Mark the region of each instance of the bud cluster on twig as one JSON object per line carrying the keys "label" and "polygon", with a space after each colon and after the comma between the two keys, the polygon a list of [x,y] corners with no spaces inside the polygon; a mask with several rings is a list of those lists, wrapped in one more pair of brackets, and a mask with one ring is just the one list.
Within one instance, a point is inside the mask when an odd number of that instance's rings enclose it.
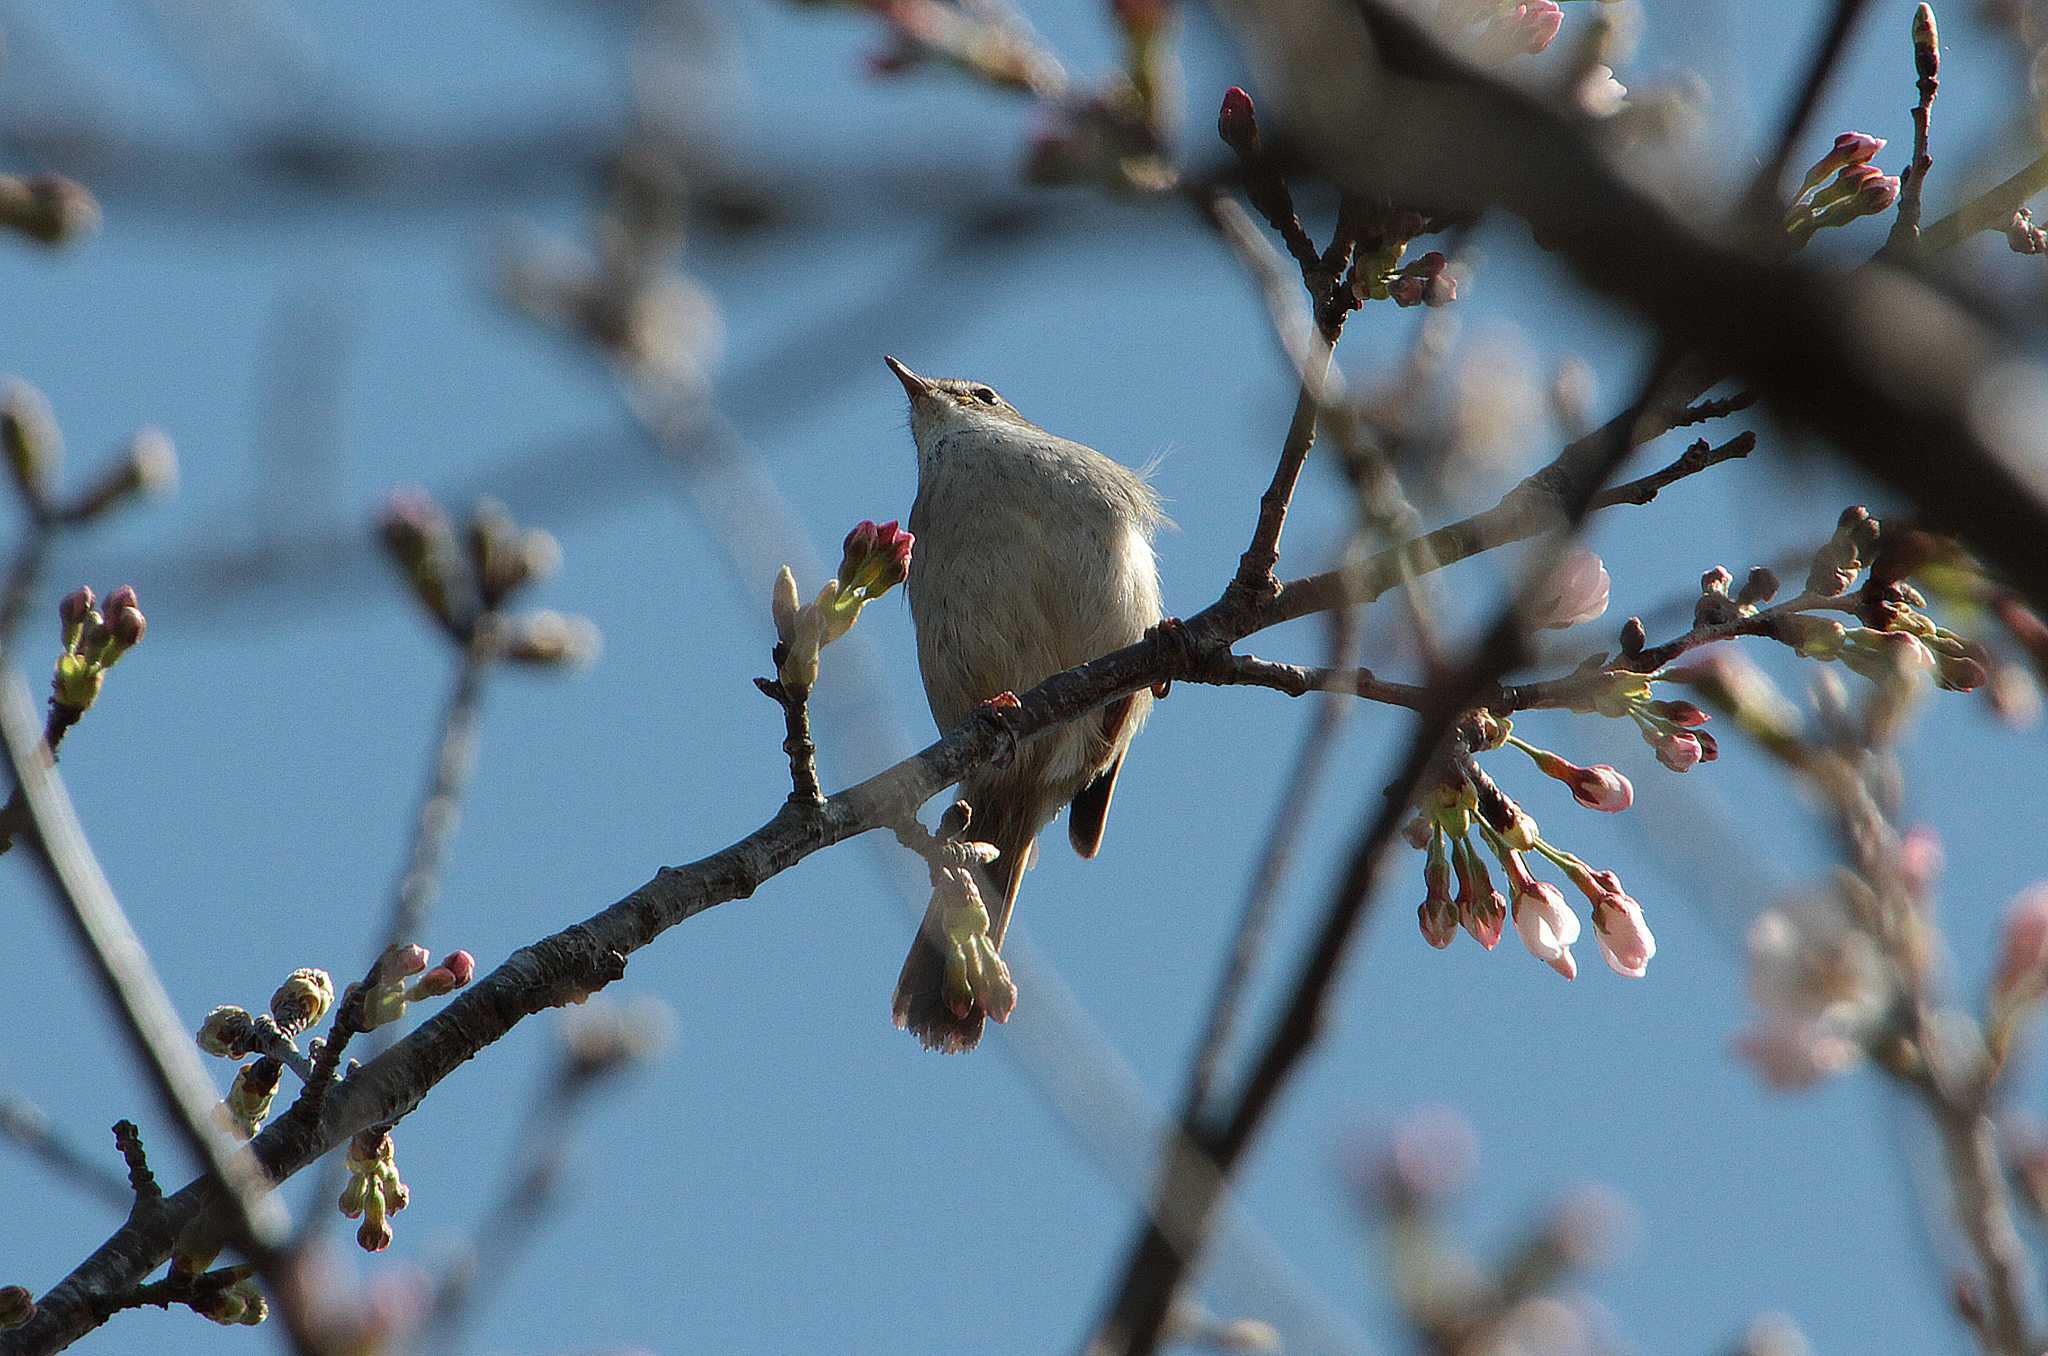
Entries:
{"label": "bud cluster on twig", "polygon": [[387,499],[378,529],[387,555],[420,605],[454,643],[466,647],[484,643],[488,659],[501,658],[533,667],[560,668],[584,665],[594,660],[600,642],[596,626],[587,619],[544,610],[518,614],[505,613],[506,604],[530,586],[549,577],[560,564],[560,549],[553,536],[542,529],[520,528],[501,505],[489,500],[478,503],[460,539],[445,511],[423,491],[399,491]]}

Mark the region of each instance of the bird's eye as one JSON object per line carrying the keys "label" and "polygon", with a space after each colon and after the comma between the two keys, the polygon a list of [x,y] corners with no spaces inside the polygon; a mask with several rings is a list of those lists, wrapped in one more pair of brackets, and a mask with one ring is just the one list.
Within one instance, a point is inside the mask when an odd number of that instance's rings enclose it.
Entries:
{"label": "bird's eye", "polygon": [[977,400],[989,405],[998,404],[999,398],[994,390],[986,386],[978,386],[973,389],[972,394]]}

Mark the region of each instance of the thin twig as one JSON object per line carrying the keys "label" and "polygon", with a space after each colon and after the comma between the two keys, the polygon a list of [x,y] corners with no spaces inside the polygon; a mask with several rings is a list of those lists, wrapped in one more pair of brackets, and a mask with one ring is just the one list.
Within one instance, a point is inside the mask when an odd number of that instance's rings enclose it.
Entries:
{"label": "thin twig", "polygon": [[1901,184],[1895,219],[1882,253],[1909,257],[1919,247],[1924,181],[1933,164],[1929,148],[1932,106],[1939,90],[1939,47],[1933,11],[1928,4],[1918,5],[1910,29],[1915,61],[1917,101],[1911,112],[1914,131],[1913,158],[1900,176]]}
{"label": "thin twig", "polygon": [[383,947],[414,942],[422,937],[460,817],[461,802],[474,769],[478,719],[487,675],[497,657],[498,629],[494,614],[486,613],[477,620],[465,645],[445,710],[428,786],[418,806],[407,860],[398,878]]}
{"label": "thin twig", "polygon": [[1712,446],[1703,438],[1690,445],[1680,457],[1661,470],[1603,491],[1593,497],[1589,507],[1593,511],[1622,504],[1645,505],[1653,501],[1661,490],[1678,481],[1726,461],[1747,457],[1755,447],[1756,435],[1746,431],[1718,446]]}

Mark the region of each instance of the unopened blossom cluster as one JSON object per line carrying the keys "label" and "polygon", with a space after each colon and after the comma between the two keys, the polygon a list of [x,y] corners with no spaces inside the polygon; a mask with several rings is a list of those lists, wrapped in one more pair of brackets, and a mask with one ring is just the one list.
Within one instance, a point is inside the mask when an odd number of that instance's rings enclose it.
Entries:
{"label": "unopened blossom cluster", "polygon": [[[1001,855],[995,845],[970,838],[971,808],[962,800],[948,809],[926,856],[933,892],[927,914],[927,939],[941,954],[943,972],[940,997],[956,1018],[965,1019],[978,1009],[997,1022],[1006,1022],[1017,1007],[1018,989],[1001,954],[981,886],[984,870]],[[907,1011],[899,1005],[894,1015],[898,1027],[906,1024]]]}
{"label": "unopened blossom cluster", "polygon": [[357,1235],[359,1247],[375,1253],[388,1248],[394,1237],[389,1218],[409,1204],[409,1190],[399,1177],[395,1162],[395,1148],[389,1131],[372,1128],[353,1137],[344,1160],[349,1176],[338,1203],[344,1217],[361,1220]]}
{"label": "unopened blossom cluster", "polygon": [[258,1056],[238,1068],[229,1090],[216,1112],[222,1125],[240,1138],[252,1138],[269,1116],[285,1067],[279,1054],[296,1052],[294,1041],[324,1016],[334,1003],[334,989],[327,972],[311,967],[295,970],[274,993],[267,1013],[252,1014],[239,1006],[223,1005],[212,1009],[197,1032],[197,1043],[204,1052],[217,1057],[237,1060]]}
{"label": "unopened blossom cluster", "polygon": [[61,489],[64,440],[53,410],[39,391],[23,382],[9,382],[0,397],[0,448],[17,495],[35,518],[73,523],[91,520],[133,498],[164,493],[176,487],[177,460],[170,440],[153,427],[140,430],[130,440],[122,457],[81,488],[66,496]]}
{"label": "unopened blossom cluster", "polygon": [[514,614],[501,611],[517,594],[550,576],[560,564],[561,552],[553,536],[542,529],[518,527],[503,507],[489,500],[478,503],[460,535],[441,506],[422,491],[404,490],[389,496],[380,519],[379,534],[387,554],[416,600],[452,641],[465,646],[477,641],[479,624],[490,618],[490,656],[542,668],[575,667],[592,661],[599,647],[598,631],[587,619],[545,610]]}
{"label": "unopened blossom cluster", "polygon": [[63,649],[54,666],[51,701],[53,717],[64,724],[74,723],[95,702],[102,688],[106,671],[143,640],[148,625],[134,587],[125,585],[112,591],[101,605],[89,587],[81,586],[65,596],[59,606]]}
{"label": "unopened blossom cluster", "polygon": [[1814,556],[1807,579],[1807,596],[1816,600],[1842,598],[1866,570],[1872,573],[1853,601],[1856,627],[1808,613],[1794,613],[1779,619],[1773,634],[1805,657],[1827,662],[1838,661],[1873,682],[1929,675],[1944,690],[1970,691],[1987,679],[1982,646],[1938,624],[1925,611],[1928,599],[1903,577],[1880,577],[1878,569],[1881,523],[1860,506],[1845,509],[1831,538]]}
{"label": "unopened blossom cluster", "polygon": [[780,684],[793,695],[807,694],[818,680],[821,650],[851,629],[864,606],[907,579],[915,536],[892,522],[861,521],[845,538],[838,575],[826,581],[809,603],[802,603],[793,571],[786,564],[777,575],[771,597],[771,612],[778,640],[774,653]]}
{"label": "unopened blossom cluster", "polygon": [[1801,246],[1819,229],[1842,226],[1860,218],[1889,210],[1897,201],[1901,188],[1898,177],[1886,175],[1870,161],[1887,145],[1884,139],[1853,131],[1838,135],[1831,149],[1809,169],[1784,220],[1784,231]]}
{"label": "unopened blossom cluster", "polygon": [[[1569,980],[1577,977],[1577,963],[1572,948],[1582,935],[1581,921],[1557,886],[1536,877],[1529,867],[1530,854],[1550,862],[1588,901],[1596,942],[1609,968],[1628,978],[1643,978],[1656,945],[1641,908],[1612,871],[1598,870],[1543,837],[1534,821],[1474,762],[1457,782],[1439,785],[1424,802],[1422,815],[1410,828],[1410,841],[1425,849],[1425,898],[1417,912],[1424,939],[1439,950],[1450,945],[1461,928],[1488,951],[1498,943],[1510,915],[1526,950]],[[1566,785],[1582,807],[1616,814],[1630,806],[1634,794],[1628,779],[1606,764],[1584,767],[1512,736],[1506,723],[1486,716],[1467,723],[1492,736],[1489,747],[1514,747],[1530,756],[1542,773]],[[1505,901],[1494,884],[1488,859],[1501,868],[1509,887]]]}
{"label": "unopened blossom cluster", "polygon": [[360,1028],[366,1032],[401,1019],[411,1003],[442,997],[469,984],[475,973],[474,957],[465,950],[450,951],[439,963],[430,965],[430,953],[419,945],[399,943],[387,949],[374,968],[369,982],[361,995]]}

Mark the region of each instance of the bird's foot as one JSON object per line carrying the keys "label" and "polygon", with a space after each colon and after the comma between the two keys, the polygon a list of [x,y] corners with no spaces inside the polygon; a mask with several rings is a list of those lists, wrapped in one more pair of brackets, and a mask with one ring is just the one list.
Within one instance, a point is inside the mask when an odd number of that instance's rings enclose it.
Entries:
{"label": "bird's foot", "polygon": [[994,765],[999,768],[1006,768],[1014,762],[1017,748],[1017,736],[1006,715],[1009,711],[1021,709],[1021,702],[1014,692],[1006,690],[977,704],[976,715],[991,727],[1002,741],[993,759]]}
{"label": "bird's foot", "polygon": [[[1165,650],[1172,668],[1180,672],[1193,672],[1201,658],[1185,623],[1177,617],[1164,617],[1152,629],[1152,634]],[[1171,677],[1153,684],[1151,690],[1155,698],[1164,698],[1170,693]]]}

